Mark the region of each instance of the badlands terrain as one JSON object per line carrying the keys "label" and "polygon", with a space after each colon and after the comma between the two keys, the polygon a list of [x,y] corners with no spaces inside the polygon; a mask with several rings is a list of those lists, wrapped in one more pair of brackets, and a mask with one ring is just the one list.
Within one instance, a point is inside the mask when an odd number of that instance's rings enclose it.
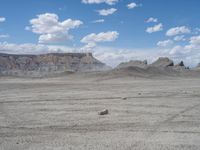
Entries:
{"label": "badlands terrain", "polygon": [[[112,70],[101,72],[84,72],[70,73],[66,72],[56,76],[35,78],[31,77],[14,76],[10,76],[3,74],[0,78],[0,150],[200,150],[200,82],[198,70],[190,70],[181,63],[174,65],[172,61],[166,58],[160,58],[155,63],[148,65],[146,61],[131,61],[127,63],[122,63],[116,68]],[[10,73],[12,68],[5,69],[8,63],[4,58],[4,72]],[[101,116],[97,113],[107,108],[110,113]],[[13,67],[18,69],[17,72],[21,71],[17,67]],[[103,66],[100,62],[96,61],[97,62]]]}
{"label": "badlands terrain", "polygon": [[[147,79],[134,77],[130,77],[109,79],[102,79],[95,77],[91,77],[73,76],[69,75],[68,77],[63,77],[39,79],[27,79],[2,77],[0,81],[0,150],[98,150],[131,150],[133,149],[142,150],[200,150],[200,80],[197,78],[170,78],[164,77],[155,79]],[[109,110],[109,115],[99,116],[97,113],[105,108]]]}

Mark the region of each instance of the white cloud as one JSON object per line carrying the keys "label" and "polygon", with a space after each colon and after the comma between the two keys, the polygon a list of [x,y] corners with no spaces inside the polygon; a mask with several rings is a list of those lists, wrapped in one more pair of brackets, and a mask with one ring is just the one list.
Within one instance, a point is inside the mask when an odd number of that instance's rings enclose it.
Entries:
{"label": "white cloud", "polygon": [[92,50],[98,45],[94,42],[90,42],[92,43],[88,43],[84,45],[81,49],[81,51],[87,52],[90,51],[91,53],[91,49]]}
{"label": "white cloud", "polygon": [[179,53],[179,56],[181,52],[182,54],[183,48],[183,47],[179,45],[175,46],[169,51],[170,56],[171,55],[174,55]]}
{"label": "white cloud", "polygon": [[191,37],[189,42],[188,44],[183,46],[177,45],[173,47],[173,48],[168,50],[170,57],[171,57],[175,59],[183,60],[189,65],[193,67],[197,65],[200,61],[200,36],[195,36]]}
{"label": "white cloud", "polygon": [[160,56],[164,56],[161,53],[162,51],[158,49],[122,49],[110,47],[96,47],[94,52],[93,52],[95,57],[101,61],[111,66],[116,66],[120,63],[122,62],[126,62],[132,60],[145,60],[147,59],[149,63],[155,60]]}
{"label": "white cloud", "polygon": [[190,51],[198,51],[200,54],[200,35],[196,36],[192,36],[189,41],[189,44],[184,47],[185,50]]}
{"label": "white cloud", "polygon": [[38,54],[49,53],[66,52],[76,52],[76,49],[75,49],[71,47],[64,46],[52,45],[36,44],[28,43],[22,44],[18,44],[3,42],[2,44],[0,41],[0,53],[4,53],[17,54]]}
{"label": "white cloud", "polygon": [[59,34],[46,34],[40,35],[39,39],[39,43],[50,43],[59,42],[63,42],[67,40],[72,40],[73,38],[73,36],[68,34],[61,33]]}
{"label": "white cloud", "polygon": [[157,44],[157,46],[163,47],[167,47],[172,45],[173,43],[173,41],[171,40],[167,40],[163,41],[159,41]]}
{"label": "white cloud", "polygon": [[178,35],[183,34],[191,33],[191,31],[188,27],[184,26],[179,26],[181,27],[176,27],[169,29],[166,33],[167,36],[174,36]]}
{"label": "white cloud", "polygon": [[106,16],[110,15],[116,12],[118,10],[114,8],[109,8],[111,9],[104,9],[96,11],[100,14],[98,15]]}
{"label": "white cloud", "polygon": [[190,44],[195,45],[200,45],[200,35],[198,36],[194,36],[190,38]]}
{"label": "white cloud", "polygon": [[146,32],[151,33],[161,31],[163,30],[163,26],[161,22],[160,24],[158,24],[152,27],[148,27],[146,30]]}
{"label": "white cloud", "polygon": [[174,59],[177,60],[183,60],[185,64],[192,66],[190,67],[195,67],[200,61],[199,62],[200,58],[200,53],[199,49],[197,49],[191,45],[182,46],[178,45],[169,50],[169,56]]}
{"label": "white cloud", "polygon": [[2,34],[1,36],[0,34],[0,39],[3,38],[7,38],[11,37],[7,34]]}
{"label": "white cloud", "polygon": [[109,5],[113,5],[117,3],[119,1],[117,0],[82,0],[82,3],[89,4],[96,4],[105,3]]}
{"label": "white cloud", "polygon": [[6,18],[4,17],[0,17],[0,22],[5,22],[6,20]]}
{"label": "white cloud", "polygon": [[174,41],[185,41],[186,40],[184,35],[179,35],[181,36],[176,36],[174,37]]}
{"label": "white cloud", "polygon": [[128,9],[132,9],[138,7],[138,5],[136,3],[132,2],[133,3],[129,3],[127,6]]}
{"label": "white cloud", "polygon": [[147,19],[146,22],[147,23],[154,22],[154,23],[158,22],[158,19],[156,18],[151,17]]}
{"label": "white cloud", "polygon": [[84,49],[88,51],[95,47],[96,45],[96,43],[105,42],[110,42],[114,41],[118,38],[119,34],[117,31],[109,31],[107,32],[102,32],[97,34],[93,33],[90,34],[82,38],[81,41],[82,43],[86,43],[86,45],[81,49],[85,50]]}
{"label": "white cloud", "polygon": [[110,42],[116,40],[118,38],[119,34],[117,31],[109,31],[107,32],[102,32],[97,34],[93,33],[90,34],[82,38],[81,42],[84,43],[88,43],[95,42],[93,43],[104,42]]}
{"label": "white cloud", "polygon": [[102,23],[106,21],[103,19],[98,19],[100,20],[95,20],[91,22],[93,23]]}
{"label": "white cloud", "polygon": [[26,27],[26,30],[31,30],[32,32],[40,35],[39,38],[39,43],[43,43],[60,42],[65,41],[73,38],[73,36],[68,33],[70,29],[73,29],[79,27],[83,22],[79,20],[75,20],[69,19],[62,21],[64,22],[59,22],[59,18],[56,14],[48,13],[44,13],[46,14],[41,14],[37,16],[38,17],[31,20],[30,21],[31,27]]}

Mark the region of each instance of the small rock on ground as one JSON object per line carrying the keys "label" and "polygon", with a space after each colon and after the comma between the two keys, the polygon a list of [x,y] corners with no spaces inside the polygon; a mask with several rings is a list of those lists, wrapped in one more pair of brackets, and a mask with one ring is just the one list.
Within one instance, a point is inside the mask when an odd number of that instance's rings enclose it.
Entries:
{"label": "small rock on ground", "polygon": [[101,111],[97,114],[102,115],[107,115],[109,113],[108,110],[109,109],[105,109]]}

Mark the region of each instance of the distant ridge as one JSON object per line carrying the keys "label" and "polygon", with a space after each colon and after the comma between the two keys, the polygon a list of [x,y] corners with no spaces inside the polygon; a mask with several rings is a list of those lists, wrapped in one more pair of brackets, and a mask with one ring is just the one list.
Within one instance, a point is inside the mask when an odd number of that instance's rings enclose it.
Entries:
{"label": "distant ridge", "polygon": [[0,73],[1,75],[22,76],[41,76],[66,72],[84,72],[99,71],[106,70],[110,69],[110,68],[100,61],[93,57],[92,53],[52,53],[36,55],[22,54],[10,54],[0,53]]}
{"label": "distant ridge", "polygon": [[110,71],[105,72],[107,73],[102,73],[101,76],[105,78],[117,78],[126,77],[130,76],[135,77],[150,78],[167,76],[168,77],[200,77],[200,71],[197,71],[199,67],[198,67],[195,69],[189,69],[189,67],[185,67],[184,62],[182,61],[177,64],[174,64],[173,60],[170,59],[166,57],[161,57],[151,64],[148,64],[146,60],[144,61],[136,60],[132,60],[128,62],[124,62],[119,64],[116,68]]}

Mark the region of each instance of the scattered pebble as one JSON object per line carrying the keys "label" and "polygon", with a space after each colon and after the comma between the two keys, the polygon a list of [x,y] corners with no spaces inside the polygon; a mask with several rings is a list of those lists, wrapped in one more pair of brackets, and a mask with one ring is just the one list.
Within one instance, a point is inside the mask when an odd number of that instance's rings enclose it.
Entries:
{"label": "scattered pebble", "polygon": [[101,111],[97,114],[102,115],[107,115],[109,113],[107,109],[105,109]]}

